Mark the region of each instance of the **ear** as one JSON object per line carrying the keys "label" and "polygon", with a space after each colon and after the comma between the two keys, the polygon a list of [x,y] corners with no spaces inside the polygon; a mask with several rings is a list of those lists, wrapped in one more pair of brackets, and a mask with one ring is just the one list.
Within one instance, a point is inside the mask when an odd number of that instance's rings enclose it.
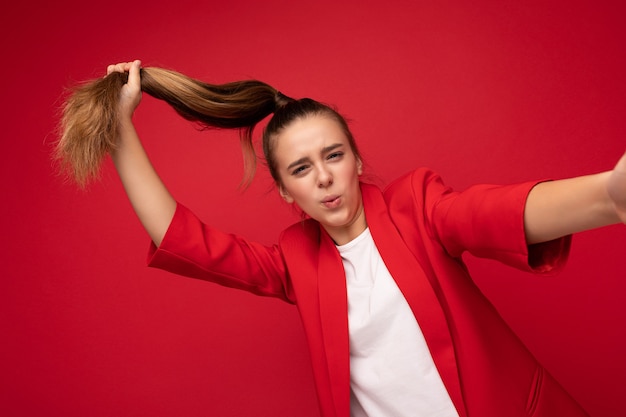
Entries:
{"label": "ear", "polygon": [[363,171],[363,164],[361,160],[362,159],[357,159],[357,172],[359,176],[362,175]]}
{"label": "ear", "polygon": [[283,185],[279,185],[278,188],[279,188],[279,192],[281,196],[286,202],[290,204],[294,202],[294,200],[290,195]]}

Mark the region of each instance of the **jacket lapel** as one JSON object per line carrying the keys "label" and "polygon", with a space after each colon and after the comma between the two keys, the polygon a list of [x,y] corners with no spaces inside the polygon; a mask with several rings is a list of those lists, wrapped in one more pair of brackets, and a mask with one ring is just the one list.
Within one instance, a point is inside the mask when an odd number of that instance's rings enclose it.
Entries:
{"label": "jacket lapel", "polygon": [[345,278],[342,261],[333,241],[325,231],[321,229],[321,238],[319,255],[318,276],[321,324],[323,331],[323,341],[327,358],[330,379],[335,407],[338,416],[348,416],[350,411],[350,375],[348,321],[347,292]]}
{"label": "jacket lapel", "polygon": [[433,288],[425,273],[421,263],[407,247],[388,214],[387,206],[380,191],[375,187],[363,184],[362,189],[366,218],[372,235],[378,249],[387,267],[410,306],[423,333],[434,361],[451,398],[461,416],[466,415],[459,377],[454,348],[445,314]]}
{"label": "jacket lapel", "polygon": [[[428,265],[425,261],[421,263],[407,247],[388,214],[387,206],[380,191],[374,186],[362,184],[364,206],[367,222],[378,249],[387,267],[406,299],[421,328],[434,361],[451,398],[461,417],[467,416],[464,405],[453,344],[445,314],[422,265]],[[348,416],[350,411],[350,373],[347,294],[345,275],[341,258],[330,236],[320,226],[320,241],[317,272],[320,315],[324,349],[325,351],[332,394],[337,416]]]}

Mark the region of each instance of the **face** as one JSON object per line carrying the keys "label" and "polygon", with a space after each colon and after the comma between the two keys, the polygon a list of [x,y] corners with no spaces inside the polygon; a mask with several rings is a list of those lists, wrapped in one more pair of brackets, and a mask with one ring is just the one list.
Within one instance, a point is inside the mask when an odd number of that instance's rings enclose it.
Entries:
{"label": "face", "polygon": [[295,203],[306,213],[321,224],[337,244],[346,244],[365,230],[366,225],[359,183],[359,176],[362,172],[362,164],[353,153],[348,140],[338,123],[330,117],[322,115],[315,115],[295,121],[282,130],[274,139],[276,143],[274,149],[277,168],[281,183],[279,189],[282,196],[288,203]]}

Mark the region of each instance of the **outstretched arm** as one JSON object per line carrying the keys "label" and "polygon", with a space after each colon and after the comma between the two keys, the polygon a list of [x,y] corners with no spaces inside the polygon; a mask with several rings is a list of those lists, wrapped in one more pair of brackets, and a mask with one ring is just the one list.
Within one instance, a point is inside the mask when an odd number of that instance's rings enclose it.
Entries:
{"label": "outstretched arm", "polygon": [[626,223],[626,153],[620,160],[612,171],[591,175],[562,180],[539,183],[529,194],[526,205],[524,219],[528,245],[552,240],[570,234],[621,222]]}
{"label": "outstretched arm", "polygon": [[168,228],[176,208],[176,202],[163,183],[154,169],[139,139],[132,122],[132,116],[141,99],[140,76],[140,61],[110,65],[107,69],[107,73],[129,71],[128,83],[124,84],[120,93],[120,100],[118,108],[119,118],[118,132],[119,136],[119,147],[112,152],[112,158],[118,173],[135,212],[154,243],[159,246]]}

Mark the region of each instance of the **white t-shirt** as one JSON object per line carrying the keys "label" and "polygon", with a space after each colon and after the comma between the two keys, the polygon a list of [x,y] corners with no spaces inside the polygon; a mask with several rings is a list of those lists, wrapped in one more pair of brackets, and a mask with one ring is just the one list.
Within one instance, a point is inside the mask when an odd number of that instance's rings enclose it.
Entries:
{"label": "white t-shirt", "polygon": [[386,267],[374,243],[370,232],[367,228],[362,234],[346,245],[337,246],[343,262],[347,280],[351,390],[351,415],[355,417],[459,417],[434,364],[423,335],[409,306]]}

